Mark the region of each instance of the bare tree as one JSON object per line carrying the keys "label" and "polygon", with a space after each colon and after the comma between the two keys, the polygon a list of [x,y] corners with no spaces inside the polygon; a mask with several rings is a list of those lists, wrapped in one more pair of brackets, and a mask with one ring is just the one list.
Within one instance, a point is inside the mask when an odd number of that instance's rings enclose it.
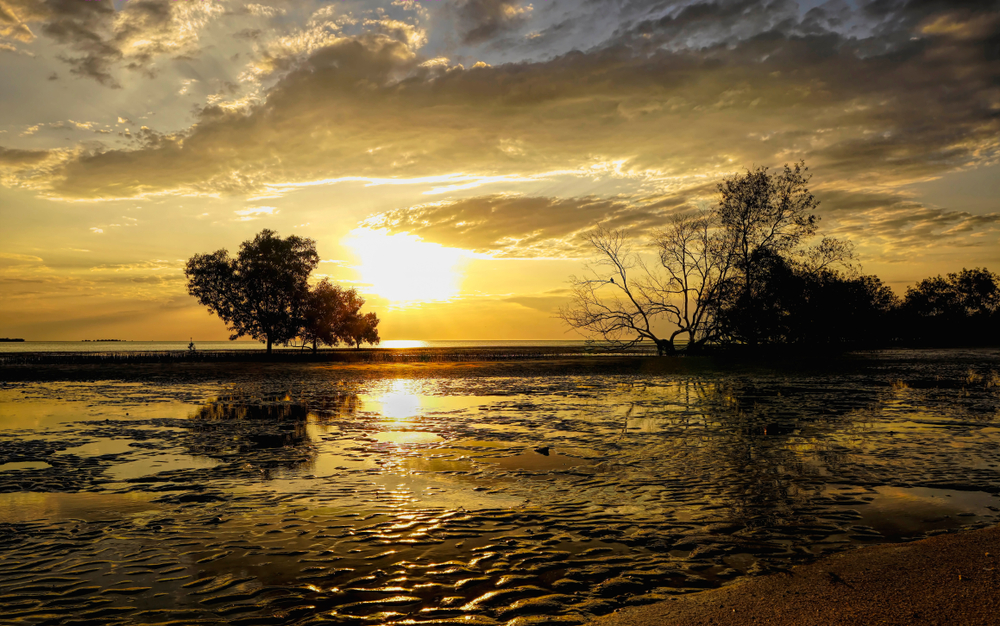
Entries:
{"label": "bare tree", "polygon": [[588,239],[599,257],[585,278],[571,277],[573,303],[560,311],[560,317],[572,328],[605,341],[613,347],[629,347],[647,339],[655,343],[659,354],[675,353],[675,340],[686,335],[688,352],[711,342],[723,341],[755,344],[768,339],[764,322],[775,313],[774,287],[781,271],[804,276],[839,276],[838,267],[853,275],[853,246],[848,242],[827,238],[809,249],[803,244],[817,232],[817,217],[810,212],[820,204],[808,189],[809,176],[803,162],[771,174],[763,166],[725,179],[718,186],[720,201],[715,209],[673,216],[665,228],[653,233],[653,247],[659,262],[649,264],[635,251],[626,232],[599,227]]}
{"label": "bare tree", "polygon": [[646,287],[650,278],[648,270],[642,260],[633,251],[629,235],[623,230],[611,230],[600,225],[587,239],[598,254],[597,262],[586,267],[590,275],[583,278],[571,276],[572,304],[559,310],[559,317],[571,327],[590,335],[596,335],[616,348],[629,348],[645,340],[651,340],[657,347],[658,353],[673,352],[670,342],[657,336],[653,328],[653,321],[666,312],[667,306],[653,297]]}
{"label": "bare tree", "polygon": [[[622,230],[610,230],[601,226],[587,239],[598,254],[598,262],[588,267],[589,277],[572,277],[572,304],[560,310],[560,317],[571,327],[587,334],[599,337],[614,348],[628,348],[646,340],[653,341],[659,355],[676,353],[675,341],[682,335],[687,335],[689,351],[716,337],[716,326],[710,305],[727,280],[732,255],[714,226],[713,214],[707,213],[674,217],[668,227],[656,233],[655,248],[659,263],[651,266],[635,251],[627,233]],[[655,328],[658,322],[674,327],[667,336]]]}
{"label": "bare tree", "polygon": [[660,294],[663,298],[672,302],[676,308],[667,312],[667,319],[678,328],[671,337],[671,343],[679,335],[688,334],[688,350],[693,350],[719,337],[719,329],[715,306],[727,286],[732,273],[734,256],[731,238],[720,228],[717,214],[709,210],[692,214],[674,215],[667,227],[655,234],[655,243],[661,265],[667,276],[665,283],[669,288]]}

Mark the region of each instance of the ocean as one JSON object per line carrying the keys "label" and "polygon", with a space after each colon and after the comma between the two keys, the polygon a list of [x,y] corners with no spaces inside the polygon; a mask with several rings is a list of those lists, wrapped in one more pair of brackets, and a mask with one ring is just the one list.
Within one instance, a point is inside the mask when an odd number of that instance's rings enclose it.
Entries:
{"label": "ocean", "polygon": [[[184,351],[188,350],[189,340],[174,341],[46,341],[0,342],[0,353],[43,352],[139,352]],[[412,340],[386,340],[375,346],[363,346],[367,348],[386,349],[421,348],[521,347],[580,347],[587,343],[583,340],[448,340],[434,341]],[[260,342],[243,340],[239,341],[194,341],[195,349],[201,351],[240,350],[263,350],[266,345]],[[301,347],[274,346],[274,350],[301,350]],[[338,349],[352,349],[352,347],[341,345]]]}

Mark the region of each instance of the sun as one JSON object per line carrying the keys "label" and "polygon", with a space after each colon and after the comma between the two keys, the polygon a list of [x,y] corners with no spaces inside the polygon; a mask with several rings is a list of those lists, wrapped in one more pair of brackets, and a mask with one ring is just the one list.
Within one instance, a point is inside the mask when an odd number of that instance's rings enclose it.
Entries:
{"label": "sun", "polygon": [[359,272],[361,281],[372,285],[371,291],[396,305],[410,303],[449,300],[458,294],[465,264],[470,257],[470,252],[423,241],[420,237],[406,233],[389,234],[385,229],[357,228],[349,233],[343,243],[353,250],[360,263],[354,268]]}

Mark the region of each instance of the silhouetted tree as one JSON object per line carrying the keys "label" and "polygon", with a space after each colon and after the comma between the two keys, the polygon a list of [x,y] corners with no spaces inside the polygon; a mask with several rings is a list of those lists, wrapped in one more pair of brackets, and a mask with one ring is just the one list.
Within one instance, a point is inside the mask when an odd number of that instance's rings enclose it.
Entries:
{"label": "silhouetted tree", "polygon": [[984,268],[964,269],[960,272],[925,279],[913,287],[908,288],[902,308],[908,339],[926,343],[994,344],[1000,342],[1000,276]]}
{"label": "silhouetted tree", "polygon": [[723,315],[733,315],[739,319],[723,319],[723,323],[737,330],[749,327],[754,329],[756,344],[824,345],[829,346],[868,345],[885,343],[894,336],[890,326],[898,299],[876,276],[846,276],[834,270],[812,271],[776,255],[760,265],[760,272],[744,309],[726,309]]}
{"label": "silhouetted tree", "polygon": [[353,288],[346,290],[331,284],[327,279],[323,279],[310,291],[306,304],[302,330],[300,334],[304,345],[312,343],[314,353],[320,344],[335,346],[343,341],[360,348],[360,343],[378,344],[380,340],[377,330],[379,321],[375,313],[361,314],[360,309],[366,301]]}
{"label": "silhouetted tree", "polygon": [[376,345],[380,343],[380,339],[377,328],[380,321],[374,312],[363,314],[356,312],[348,317],[344,325],[343,334],[344,339],[359,349],[362,343],[367,343],[371,345]]}
{"label": "silhouetted tree", "polygon": [[733,270],[714,303],[720,324],[720,337],[729,341],[753,345],[788,341],[788,325],[793,315],[790,307],[802,280],[840,266],[852,272],[853,248],[849,242],[826,238],[810,249],[802,244],[816,234],[818,218],[812,213],[820,203],[808,189],[808,168],[801,162],[791,167],[786,164],[781,172],[769,173],[768,168],[760,167],[729,177],[717,186],[721,199],[716,210],[725,241],[731,251]]}
{"label": "silhouetted tree", "polygon": [[189,293],[224,321],[231,332],[231,340],[247,335],[266,343],[269,354],[274,343],[286,343],[298,335],[302,324],[303,309],[309,294],[307,278],[319,261],[314,240],[292,236],[282,239],[273,231],[265,229],[252,240],[242,243],[236,259],[231,258],[225,248],[210,254],[196,254],[188,260],[185,270]]}
{"label": "silhouetted tree", "polygon": [[718,185],[721,200],[715,210],[673,217],[666,227],[653,234],[659,264],[649,263],[636,252],[627,232],[598,227],[588,240],[599,256],[584,278],[571,277],[572,303],[560,311],[560,317],[571,327],[599,337],[617,347],[627,347],[648,339],[654,342],[660,355],[675,352],[674,340],[687,334],[687,350],[695,350],[707,343],[721,341],[752,344],[790,341],[805,334],[794,329],[796,312],[804,309],[803,293],[806,284],[830,282],[840,267],[851,274],[852,244],[827,237],[814,247],[802,245],[816,233],[817,218],[810,213],[819,203],[807,188],[808,178],[803,162],[772,175],[762,167],[726,179]]}
{"label": "silhouetted tree", "polygon": [[653,327],[656,318],[665,315],[672,305],[665,301],[661,280],[654,276],[639,256],[633,252],[629,236],[624,230],[610,230],[600,226],[587,239],[600,256],[594,265],[587,268],[592,275],[583,278],[571,277],[572,291],[572,304],[560,310],[559,315],[571,328],[597,335],[614,347],[627,348],[645,340],[652,340],[660,354],[674,351],[671,340],[660,338]]}
{"label": "silhouetted tree", "polygon": [[337,346],[343,338],[343,327],[346,320],[345,299],[345,291],[340,287],[332,284],[325,277],[310,290],[304,307],[303,324],[300,336],[303,341],[303,346],[311,344],[313,352],[317,351],[319,345]]}

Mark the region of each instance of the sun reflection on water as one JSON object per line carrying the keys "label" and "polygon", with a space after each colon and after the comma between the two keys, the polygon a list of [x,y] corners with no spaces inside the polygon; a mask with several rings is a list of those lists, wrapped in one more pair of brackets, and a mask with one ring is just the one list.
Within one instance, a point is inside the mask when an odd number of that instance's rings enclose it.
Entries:
{"label": "sun reflection on water", "polygon": [[379,413],[387,419],[399,422],[404,422],[418,416],[421,411],[421,396],[417,394],[413,388],[412,381],[404,380],[393,380],[385,392],[379,394],[365,395],[360,395],[363,405],[373,411]]}

